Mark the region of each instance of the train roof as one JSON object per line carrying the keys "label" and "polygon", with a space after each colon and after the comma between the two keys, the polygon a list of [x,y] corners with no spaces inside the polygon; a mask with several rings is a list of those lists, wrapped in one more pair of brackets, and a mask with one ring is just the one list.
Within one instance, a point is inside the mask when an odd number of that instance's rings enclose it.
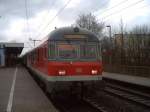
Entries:
{"label": "train roof", "polygon": [[89,41],[99,41],[98,37],[93,33],[90,31],[82,28],[76,27],[64,27],[56,29],[55,30],[51,32],[48,36],[48,40],[57,40],[55,41],[59,40],[57,41],[61,40],[65,40],[67,38],[64,38],[64,35],[84,35],[85,36],[86,34],[86,39]]}
{"label": "train roof", "polygon": [[86,37],[87,41],[99,41],[98,37],[92,32],[88,30],[82,28],[76,27],[61,27],[63,28],[59,28],[54,30],[48,35],[46,37],[41,43],[41,44],[40,44],[34,48],[26,52],[26,53],[21,55],[20,57],[22,57],[38,48],[45,40],[49,40],[56,41],[54,40],[58,41],[63,40],[65,41],[64,35],[76,35],[74,34],[78,35],[76,34],[81,35],[86,35],[87,39]]}

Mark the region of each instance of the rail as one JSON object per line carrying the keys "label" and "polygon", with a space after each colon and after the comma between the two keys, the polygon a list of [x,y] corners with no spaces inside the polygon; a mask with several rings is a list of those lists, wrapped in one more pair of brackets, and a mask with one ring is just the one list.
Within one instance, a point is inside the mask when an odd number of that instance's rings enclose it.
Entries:
{"label": "rail", "polygon": [[148,94],[133,90],[119,86],[111,84],[107,84],[104,91],[110,94],[117,96],[126,100],[132,101],[133,102],[137,104],[139,104],[146,107],[150,108],[150,96]]}

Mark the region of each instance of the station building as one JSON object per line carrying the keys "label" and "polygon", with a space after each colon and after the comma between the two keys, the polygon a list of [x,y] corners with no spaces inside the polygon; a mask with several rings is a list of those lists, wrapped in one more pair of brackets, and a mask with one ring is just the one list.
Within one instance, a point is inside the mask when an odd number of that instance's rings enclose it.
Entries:
{"label": "station building", "polygon": [[21,53],[24,47],[24,43],[1,43],[0,41],[0,67],[5,67],[5,66],[9,67],[14,66],[18,63],[18,57]]}

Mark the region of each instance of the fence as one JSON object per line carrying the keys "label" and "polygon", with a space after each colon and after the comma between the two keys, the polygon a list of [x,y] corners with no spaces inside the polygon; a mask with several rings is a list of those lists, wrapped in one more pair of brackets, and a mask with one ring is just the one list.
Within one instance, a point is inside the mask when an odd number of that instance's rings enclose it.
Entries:
{"label": "fence", "polygon": [[132,75],[145,77],[149,77],[150,79],[150,66],[135,66],[121,65],[115,65],[111,64],[113,65],[108,64],[104,64],[104,71],[109,72],[116,73],[127,74]]}

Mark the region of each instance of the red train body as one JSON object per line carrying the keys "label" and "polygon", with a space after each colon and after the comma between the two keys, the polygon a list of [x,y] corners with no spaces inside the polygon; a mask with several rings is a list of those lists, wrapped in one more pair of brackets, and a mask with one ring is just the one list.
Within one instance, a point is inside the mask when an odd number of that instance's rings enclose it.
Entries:
{"label": "red train body", "polygon": [[102,80],[101,79],[102,71],[101,50],[101,46],[97,37],[92,33],[86,30],[79,28],[65,27],[67,28],[62,28],[54,30],[53,32],[48,35],[48,39],[42,43],[42,44],[31,51],[27,53],[23,56],[24,60],[24,61],[29,69],[36,73],[36,74],[44,83],[46,87],[46,88],[49,92],[55,88],[56,85],[58,89],[62,87],[60,86],[66,87],[71,86],[73,81],[74,82],[78,83],[79,82],[89,83]]}

